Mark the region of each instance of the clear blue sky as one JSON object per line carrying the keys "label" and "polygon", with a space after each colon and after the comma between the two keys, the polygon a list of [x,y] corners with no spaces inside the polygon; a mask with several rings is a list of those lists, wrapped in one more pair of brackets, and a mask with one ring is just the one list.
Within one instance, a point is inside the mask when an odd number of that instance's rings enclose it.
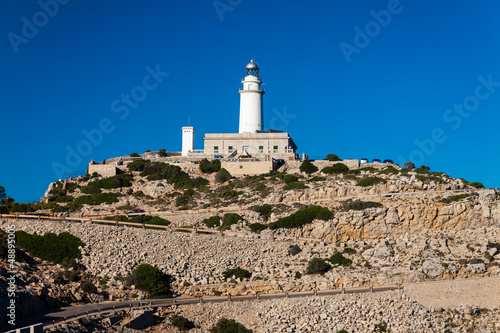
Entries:
{"label": "clear blue sky", "polygon": [[[259,64],[265,85],[264,108],[265,128],[289,129],[300,150],[316,160],[334,152],[343,158],[393,159],[397,164],[410,160],[470,181],[481,181],[488,187],[500,187],[499,125],[500,121],[500,27],[498,23],[500,3],[494,0],[476,1],[387,0],[287,1],[212,0],[206,1],[135,1],[55,0],[28,1],[2,0],[0,4],[1,60],[0,75],[1,143],[0,184],[5,186],[8,195],[25,202],[39,200],[49,183],[76,171],[83,171],[91,158],[99,161],[111,157],[149,150],[181,151],[181,127],[187,125],[189,115],[196,130],[195,146],[201,150],[203,133],[238,132],[239,90],[245,67],[253,55]],[[79,152],[77,157],[68,155],[68,148]],[[92,143],[85,136],[84,131],[94,134]],[[124,100],[131,94],[137,99]]]}

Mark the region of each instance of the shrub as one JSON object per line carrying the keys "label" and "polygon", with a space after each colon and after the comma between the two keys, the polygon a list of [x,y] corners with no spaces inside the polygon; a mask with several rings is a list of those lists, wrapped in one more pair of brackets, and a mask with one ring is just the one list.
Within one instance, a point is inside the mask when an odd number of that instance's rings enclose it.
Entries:
{"label": "shrub", "polygon": [[183,331],[187,331],[195,327],[194,323],[186,318],[182,316],[175,314],[171,317],[171,322],[173,326],[177,327],[179,330]]}
{"label": "shrub", "polygon": [[220,318],[218,322],[211,328],[209,330],[210,333],[245,333],[249,332],[244,325],[241,324],[237,322],[233,319]]}
{"label": "shrub", "polygon": [[321,274],[325,273],[329,270],[329,266],[325,261],[324,259],[320,258],[314,258],[309,261],[306,271],[306,274]]}
{"label": "shrub", "polygon": [[500,243],[490,242],[488,240],[487,247],[488,248],[496,248],[499,252],[500,250]]}
{"label": "shrub", "polygon": [[166,157],[167,155],[166,150],[164,149],[160,149],[159,152],[158,151],[160,157]]}
{"label": "shrub", "polygon": [[133,176],[132,176],[128,174],[119,174],[121,175],[116,175],[112,177],[102,179],[94,181],[89,183],[88,186],[94,186],[99,188],[110,189],[116,188],[129,187],[132,185],[131,181],[133,180]]}
{"label": "shrub", "polygon": [[207,218],[202,221],[202,223],[203,223],[209,227],[212,228],[218,227],[220,224],[220,218],[218,215]]}
{"label": "shrub", "polygon": [[267,186],[266,185],[261,183],[262,184],[258,184],[255,188],[256,191],[262,192],[266,190],[267,188]]}
{"label": "shrub", "polygon": [[259,223],[253,223],[249,225],[250,230],[255,233],[259,233],[263,230],[267,229],[267,225],[266,225]]}
{"label": "shrub", "polygon": [[295,279],[299,279],[303,276],[302,275],[300,272],[296,271],[295,274]]}
{"label": "shrub", "polygon": [[356,250],[347,247],[347,249],[346,247],[343,251],[343,253],[348,254],[352,254],[356,253]]}
{"label": "shrub", "polygon": [[308,186],[303,183],[299,182],[293,182],[288,184],[283,187],[284,190],[303,189],[308,188]]}
{"label": "shrub", "polygon": [[134,194],[131,194],[135,197],[143,197],[146,195],[142,192],[144,191],[139,190],[132,193]]}
{"label": "shrub", "polygon": [[363,210],[369,208],[375,208],[384,206],[381,203],[368,201],[361,201],[357,200],[359,201],[350,202],[345,208],[346,211],[353,210]]}
{"label": "shrub", "polygon": [[365,187],[374,185],[380,183],[384,183],[385,181],[384,179],[377,177],[367,177],[362,179],[355,185]]}
{"label": "shrub", "polygon": [[406,162],[403,164],[405,168],[409,169],[413,169],[415,168],[415,164],[412,162]]}
{"label": "shrub", "polygon": [[85,204],[90,205],[99,205],[103,203],[105,203],[109,204],[119,202],[118,197],[122,196],[122,194],[118,193],[97,193],[99,194],[81,196],[75,199],[74,202],[81,205]]}
{"label": "shrub", "polygon": [[205,158],[206,159],[201,160],[199,167],[201,172],[205,173],[209,173],[218,172],[221,168],[221,164],[220,160],[216,159],[211,161],[209,161]]}
{"label": "shrub", "polygon": [[102,192],[100,188],[96,186],[90,185],[89,185],[81,188],[81,192],[85,194],[97,194]]}
{"label": "shrub", "polygon": [[340,330],[335,333],[348,333],[348,331],[344,329]]}
{"label": "shrub", "polygon": [[287,175],[284,175],[282,179],[283,179],[283,181],[287,184],[289,184],[293,182],[297,182],[299,178],[295,175],[289,174],[285,174]]}
{"label": "shrub", "polygon": [[243,279],[252,277],[251,276],[251,272],[248,271],[239,267],[235,267],[237,268],[227,270],[222,273],[225,281],[229,278],[233,278],[232,277]]}
{"label": "shrub", "polygon": [[136,152],[134,152],[130,154],[130,157],[139,157],[139,154]]}
{"label": "shrub", "polygon": [[229,229],[231,225],[235,224],[243,220],[243,219],[239,214],[233,213],[228,213],[224,215],[222,221],[223,222],[221,226],[218,228],[221,230],[225,230]]}
{"label": "shrub", "polygon": [[290,255],[296,255],[302,251],[300,247],[296,244],[293,244],[289,246],[289,250],[288,251]]}
{"label": "shrub", "polygon": [[32,255],[41,259],[50,261],[56,264],[61,264],[64,259],[70,259],[81,258],[81,253],[78,247],[85,245],[80,239],[66,232],[63,232],[58,235],[51,233],[47,233],[42,236],[29,234],[23,231],[16,231],[16,241],[17,245],[32,254]]}
{"label": "shrub", "polygon": [[300,171],[309,174],[311,174],[319,170],[318,169],[315,165],[314,165],[307,159],[305,159],[302,163],[300,167]]}
{"label": "shrub", "polygon": [[135,160],[127,164],[127,167],[129,171],[138,171],[140,172],[144,170],[145,165],[146,165],[152,162],[150,160],[138,159],[139,160]]}
{"label": "shrub", "polygon": [[85,327],[89,325],[90,323],[90,322],[87,317],[82,317],[78,319],[78,321],[81,325]]}
{"label": "shrub", "polygon": [[466,193],[462,194],[456,195],[441,199],[441,202],[448,204],[452,202],[458,201],[465,198],[469,197],[470,195]]}
{"label": "shrub", "polygon": [[167,220],[157,216],[145,215],[140,215],[138,216],[134,216],[131,220],[132,222],[139,223],[167,226],[171,224],[171,222]]}
{"label": "shrub", "polygon": [[342,265],[343,266],[348,266],[352,264],[352,260],[344,257],[341,252],[337,252],[329,258],[327,259],[326,260],[332,264],[335,267]]}
{"label": "shrub", "polygon": [[349,169],[345,164],[341,163],[336,163],[331,166],[323,168],[321,171],[322,173],[329,174],[333,174],[344,173],[349,171]]}
{"label": "shrub", "polygon": [[477,182],[473,182],[469,184],[471,186],[475,188],[484,188],[484,185],[481,183]]}
{"label": "shrub", "polygon": [[341,161],[341,159],[335,154],[327,154],[326,157],[327,160],[332,161]]}
{"label": "shrub", "polygon": [[256,207],[258,208],[253,209],[257,212],[267,220],[270,216],[272,213],[272,206],[268,204],[264,204],[260,206]]}
{"label": "shrub", "polygon": [[286,217],[281,218],[277,221],[270,224],[269,227],[270,229],[285,228],[297,228],[309,223],[311,223],[314,219],[329,220],[334,214],[326,208],[319,206],[311,206],[304,209],[298,211]]}
{"label": "shrub", "polygon": [[217,173],[215,177],[215,180],[220,183],[223,183],[231,179],[231,175],[226,169],[222,168]]}
{"label": "shrub", "polygon": [[96,294],[97,292],[97,288],[92,282],[88,281],[85,281],[81,286],[82,291],[86,293],[92,294]]}
{"label": "shrub", "polygon": [[140,289],[147,291],[152,296],[171,296],[170,285],[171,277],[168,275],[162,272],[157,268],[148,264],[141,264],[134,269],[131,275],[127,276],[127,285],[134,285]]}
{"label": "shrub", "polygon": [[315,176],[307,180],[310,182],[325,181],[326,179],[325,177]]}
{"label": "shrub", "polygon": [[392,166],[387,166],[387,167],[380,171],[379,174],[399,174],[399,170],[396,169]]}

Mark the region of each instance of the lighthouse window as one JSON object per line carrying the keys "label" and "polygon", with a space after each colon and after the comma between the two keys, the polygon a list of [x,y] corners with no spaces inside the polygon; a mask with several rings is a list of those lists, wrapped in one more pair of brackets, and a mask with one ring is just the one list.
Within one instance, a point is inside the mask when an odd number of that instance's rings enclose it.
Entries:
{"label": "lighthouse window", "polygon": [[214,154],[218,154],[219,150],[218,152],[219,148],[218,146],[214,146]]}
{"label": "lighthouse window", "polygon": [[276,153],[278,152],[278,146],[273,146],[273,152]]}
{"label": "lighthouse window", "polygon": [[259,153],[263,153],[263,146],[259,146]]}
{"label": "lighthouse window", "polygon": [[228,146],[228,151],[231,152],[233,151],[233,146]]}

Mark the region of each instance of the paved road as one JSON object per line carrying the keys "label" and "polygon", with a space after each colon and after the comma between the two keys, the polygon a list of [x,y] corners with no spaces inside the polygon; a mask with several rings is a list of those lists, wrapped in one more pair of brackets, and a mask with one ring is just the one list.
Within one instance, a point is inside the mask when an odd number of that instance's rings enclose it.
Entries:
{"label": "paved road", "polygon": [[[48,328],[52,327],[53,323],[59,324],[82,317],[95,314],[113,313],[114,311],[130,309],[131,307],[135,309],[145,306],[150,306],[157,307],[161,306],[180,305],[202,303],[211,303],[267,300],[282,298],[295,298],[316,296],[327,296],[343,294],[349,294],[373,292],[381,292],[404,289],[395,285],[389,285],[370,288],[370,287],[357,288],[314,291],[288,293],[270,294],[262,294],[239,296],[229,296],[184,297],[137,301],[108,302],[67,307],[49,311],[17,322],[16,328],[20,328],[39,323],[43,323],[44,328]],[[11,327],[4,327],[7,329],[14,329]]]}

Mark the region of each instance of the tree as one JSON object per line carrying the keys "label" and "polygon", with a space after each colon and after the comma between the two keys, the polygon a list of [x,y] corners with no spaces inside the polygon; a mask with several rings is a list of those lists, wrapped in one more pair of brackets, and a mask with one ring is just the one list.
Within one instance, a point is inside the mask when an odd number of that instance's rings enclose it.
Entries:
{"label": "tree", "polygon": [[215,177],[215,180],[220,183],[223,183],[231,179],[231,175],[226,169],[222,168],[217,173]]}
{"label": "tree", "polygon": [[419,169],[421,170],[428,171],[430,170],[430,167],[428,166],[421,165]]}
{"label": "tree", "polygon": [[321,274],[325,273],[329,270],[329,266],[325,261],[324,259],[320,258],[314,258],[309,261],[306,271],[307,274]]}
{"label": "tree", "polygon": [[215,160],[209,161],[205,158],[206,159],[201,160],[199,167],[201,172],[205,173],[209,173],[218,172],[221,168],[221,164],[220,160]]}
{"label": "tree", "polygon": [[405,162],[404,165],[405,168],[409,169],[413,169],[415,168],[415,164],[412,162]]}
{"label": "tree", "polygon": [[127,283],[130,285],[134,285],[140,289],[145,290],[153,296],[157,296],[162,295],[171,296],[170,286],[171,276],[164,273],[157,268],[151,265],[147,264],[141,264],[135,268],[131,275],[127,277]]}
{"label": "tree", "polygon": [[130,157],[139,157],[139,154],[136,152],[134,152],[130,154]]}
{"label": "tree", "polygon": [[171,322],[173,326],[177,327],[179,330],[183,331],[187,331],[195,327],[194,323],[186,318],[182,316],[175,314],[171,317]]}
{"label": "tree", "polygon": [[305,159],[302,163],[300,167],[300,171],[302,172],[306,172],[307,174],[311,174],[317,171],[319,169],[314,165],[307,159]]}
{"label": "tree", "polygon": [[4,186],[0,185],[0,201],[6,198],[7,197],[6,193],[5,188]]}
{"label": "tree", "polygon": [[159,156],[162,157],[166,157],[167,155],[166,150],[164,149],[160,149],[159,152]]}
{"label": "tree", "polygon": [[208,331],[211,333],[248,333],[248,329],[243,325],[237,322],[233,319],[220,318],[216,325],[215,325]]}
{"label": "tree", "polygon": [[326,159],[330,161],[341,161],[341,159],[335,154],[327,154]]}

